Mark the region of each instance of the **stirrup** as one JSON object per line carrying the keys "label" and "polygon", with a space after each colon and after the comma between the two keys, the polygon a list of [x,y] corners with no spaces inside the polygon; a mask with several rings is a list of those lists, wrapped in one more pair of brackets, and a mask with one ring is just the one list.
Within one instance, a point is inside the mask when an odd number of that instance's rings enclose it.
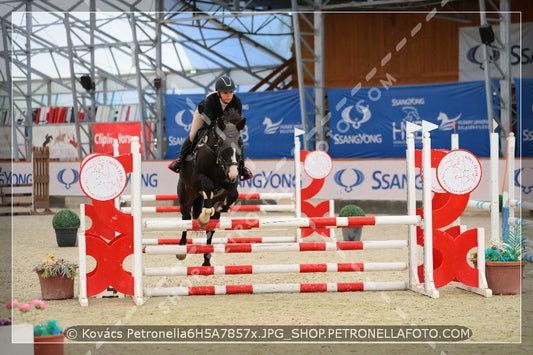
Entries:
{"label": "stirrup", "polygon": [[240,179],[241,181],[245,181],[251,179],[253,176],[253,174],[249,168],[245,167],[243,167],[241,172],[240,173]]}
{"label": "stirrup", "polygon": [[168,166],[168,168],[172,171],[176,173],[179,173],[181,167],[181,163],[180,158],[177,158],[177,159],[171,162]]}

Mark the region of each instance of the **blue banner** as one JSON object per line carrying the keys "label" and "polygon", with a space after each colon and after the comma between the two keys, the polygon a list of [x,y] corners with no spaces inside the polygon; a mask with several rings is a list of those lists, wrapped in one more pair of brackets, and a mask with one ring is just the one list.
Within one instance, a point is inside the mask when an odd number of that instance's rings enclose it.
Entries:
{"label": "blue banner", "polygon": [[[431,132],[432,148],[441,149],[450,149],[452,132],[458,133],[460,148],[468,150],[479,157],[488,157],[490,153],[488,124],[484,81],[409,86],[357,88],[349,89],[327,89],[330,112],[330,154],[332,158],[405,158],[406,140],[405,128],[408,121],[420,125],[423,120],[436,124],[439,128]],[[421,149],[421,135],[419,132],[416,136],[416,148]]]}
{"label": "blue banner", "polygon": [[515,84],[517,100],[517,109],[518,113],[517,132],[520,132],[517,136],[517,144],[516,144],[518,156],[523,157],[533,157],[533,79],[521,79],[514,78]]}
{"label": "blue banner", "polygon": [[[245,152],[246,158],[255,159],[272,159],[289,158],[293,156],[294,140],[294,126],[301,128],[301,120],[298,90],[284,90],[280,91],[237,93],[243,104],[243,115],[247,121],[246,127],[242,133],[245,146]],[[205,95],[165,95],[167,144],[166,159],[176,159],[185,138],[189,133],[194,111],[198,103],[205,98]]]}

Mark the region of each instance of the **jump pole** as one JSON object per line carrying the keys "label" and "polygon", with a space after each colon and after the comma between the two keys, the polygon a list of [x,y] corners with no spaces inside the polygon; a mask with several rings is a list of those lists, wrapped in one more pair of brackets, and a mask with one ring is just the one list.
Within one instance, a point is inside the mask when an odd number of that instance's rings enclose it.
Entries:
{"label": "jump pole", "polygon": [[320,251],[357,250],[380,249],[399,249],[407,247],[407,243],[402,240],[394,240],[390,241],[367,241],[327,242],[311,242],[289,243],[245,244],[191,245],[153,245],[144,247],[143,252],[147,254],[158,255],[164,254],[179,255],[194,254],[217,253],[245,253],[268,252],[297,252]]}
{"label": "jump pole", "polygon": [[[213,237],[211,243],[214,244],[242,243],[285,243],[294,242],[294,237],[280,236],[270,236],[268,237]],[[155,245],[176,244],[180,244],[181,238],[152,239],[143,238],[143,245]],[[207,238],[187,238],[187,244],[207,244]]]}
{"label": "jump pole", "polygon": [[402,271],[406,269],[406,263],[401,262],[365,263],[354,263],[333,263],[311,264],[285,264],[263,265],[244,265],[222,266],[189,266],[157,267],[145,268],[143,273],[147,276],[166,276],[227,275],[259,274],[272,273],[316,273],[339,272],[389,271]]}
{"label": "jump pole", "polygon": [[406,290],[406,282],[400,281],[394,281],[392,282],[364,282],[342,283],[300,283],[278,284],[260,284],[238,285],[202,286],[195,286],[185,287],[187,286],[160,289],[154,288],[150,288],[146,289],[145,296],[149,297],[154,296],[179,296],[202,295],[252,294],[265,293],[296,293],[319,292],[343,292],[366,291],[381,291]]}
{"label": "jump pole", "polygon": [[165,231],[170,230],[174,231],[178,230],[199,231],[208,231],[220,229],[229,230],[239,230],[258,229],[265,228],[270,229],[278,227],[283,228],[291,227],[298,228],[346,227],[351,228],[373,225],[419,225],[421,221],[420,216],[414,216],[402,215],[400,216],[376,216],[354,217],[303,217],[299,218],[279,217],[252,219],[240,219],[222,218],[218,220],[210,220],[205,228],[200,227],[197,220],[183,220],[163,218],[155,219],[147,219],[143,221],[144,231]]}

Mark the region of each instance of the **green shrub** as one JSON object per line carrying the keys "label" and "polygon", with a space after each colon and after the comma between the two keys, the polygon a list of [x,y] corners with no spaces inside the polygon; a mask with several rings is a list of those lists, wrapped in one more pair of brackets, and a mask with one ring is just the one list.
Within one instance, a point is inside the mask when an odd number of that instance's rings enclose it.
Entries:
{"label": "green shrub", "polygon": [[77,214],[73,211],[68,209],[64,209],[57,212],[53,217],[52,224],[54,228],[78,228],[80,225],[80,220]]}
{"label": "green shrub", "polygon": [[361,216],[365,216],[365,213],[359,206],[355,205],[346,205],[341,209],[339,213],[339,217],[348,217]]}

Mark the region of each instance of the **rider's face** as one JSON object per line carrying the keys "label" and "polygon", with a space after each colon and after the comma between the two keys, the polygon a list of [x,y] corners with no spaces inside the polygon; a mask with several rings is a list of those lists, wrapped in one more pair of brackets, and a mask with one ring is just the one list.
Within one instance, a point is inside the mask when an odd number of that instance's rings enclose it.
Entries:
{"label": "rider's face", "polygon": [[219,96],[224,103],[227,104],[232,100],[234,93],[232,92],[221,92],[223,91],[219,92]]}

